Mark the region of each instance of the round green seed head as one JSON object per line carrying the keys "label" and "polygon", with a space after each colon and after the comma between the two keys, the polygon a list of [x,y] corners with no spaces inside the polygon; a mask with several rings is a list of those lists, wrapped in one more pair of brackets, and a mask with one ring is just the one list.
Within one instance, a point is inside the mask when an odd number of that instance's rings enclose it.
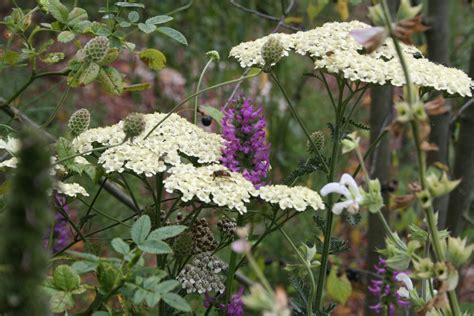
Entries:
{"label": "round green seed head", "polygon": [[80,109],[72,114],[70,118],[68,123],[68,127],[71,131],[74,136],[76,136],[84,132],[89,128],[91,116],[89,111],[86,109]]}
{"label": "round green seed head", "polygon": [[284,48],[281,42],[278,38],[274,37],[270,37],[264,44],[262,47],[262,56],[264,60],[265,64],[266,67],[270,67],[277,63],[280,59],[281,59]]}
{"label": "round green seed head", "polygon": [[138,113],[132,113],[125,118],[124,123],[123,129],[125,134],[127,138],[133,138],[140,135],[144,130],[145,128],[145,122],[144,117],[142,114]]}
{"label": "round green seed head", "polygon": [[192,255],[193,251],[193,241],[192,234],[190,233],[186,233],[186,232],[181,234],[175,239],[172,247],[175,255],[177,257],[186,257]]}
{"label": "round green seed head", "polygon": [[316,149],[315,149],[312,144],[308,139],[307,146],[307,150],[312,154],[316,154],[316,150],[322,151],[323,147],[324,149],[325,141],[325,136],[323,131],[316,131],[310,135],[310,137],[316,147]]}
{"label": "round green seed head", "polygon": [[103,36],[99,36],[92,39],[85,45],[84,50],[84,51],[86,58],[98,63],[102,61],[105,57],[107,54],[109,50],[110,43],[107,37]]}

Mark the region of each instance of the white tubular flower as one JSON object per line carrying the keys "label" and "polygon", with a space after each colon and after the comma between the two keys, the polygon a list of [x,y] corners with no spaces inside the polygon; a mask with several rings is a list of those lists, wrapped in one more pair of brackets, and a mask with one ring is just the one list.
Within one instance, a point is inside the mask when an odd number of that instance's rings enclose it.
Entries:
{"label": "white tubular flower", "polygon": [[404,286],[400,287],[397,293],[400,297],[408,299],[410,298],[410,291],[414,290],[413,284],[409,276],[405,273],[400,273],[394,278],[398,281],[401,282],[405,285]]}
{"label": "white tubular flower", "polygon": [[347,174],[343,174],[339,182],[335,182],[326,184],[320,191],[321,195],[326,196],[332,193],[336,193],[344,196],[345,199],[343,201],[335,203],[332,209],[332,212],[337,215],[341,214],[344,209],[347,209],[348,212],[354,214],[358,213],[359,209],[359,205],[362,200],[362,196],[360,192],[359,188],[352,176],[346,173]]}

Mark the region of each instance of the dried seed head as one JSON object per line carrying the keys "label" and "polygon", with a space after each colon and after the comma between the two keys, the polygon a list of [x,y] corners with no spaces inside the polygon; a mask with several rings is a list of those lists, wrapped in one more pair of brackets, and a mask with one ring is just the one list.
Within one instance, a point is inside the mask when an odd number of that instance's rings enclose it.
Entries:
{"label": "dried seed head", "polygon": [[143,115],[139,113],[132,113],[127,116],[124,121],[123,129],[125,133],[127,138],[133,138],[140,135],[144,130],[145,128],[145,121]]}
{"label": "dried seed head", "polygon": [[70,129],[74,136],[76,136],[84,132],[89,128],[91,116],[89,111],[86,109],[80,109],[72,114],[69,120],[68,124],[68,128]]}
{"label": "dried seed head", "polygon": [[84,50],[86,58],[87,58],[95,62],[99,63],[104,59],[107,54],[109,49],[110,43],[107,37],[103,36],[99,36],[92,39],[85,45]]}

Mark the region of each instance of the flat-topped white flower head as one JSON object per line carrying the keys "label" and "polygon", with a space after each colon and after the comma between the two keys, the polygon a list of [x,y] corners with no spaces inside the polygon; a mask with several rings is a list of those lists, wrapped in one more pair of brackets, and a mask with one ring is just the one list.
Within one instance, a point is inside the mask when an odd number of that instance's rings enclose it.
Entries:
{"label": "flat-topped white flower head", "polygon": [[70,197],[76,197],[77,195],[88,196],[90,196],[89,195],[85,189],[80,185],[76,183],[65,183],[61,181],[57,181],[54,185],[53,187],[57,192],[58,193],[66,195]]}
{"label": "flat-topped white flower head", "polygon": [[195,199],[205,203],[211,204],[236,210],[242,214],[247,212],[246,203],[250,202],[251,197],[257,193],[252,183],[244,178],[240,173],[229,171],[226,167],[216,164],[199,167],[195,167],[190,164],[181,164],[168,170],[170,174],[164,181],[165,190],[170,193],[178,191],[182,194],[181,199],[186,202]]}
{"label": "flat-topped white flower head", "polygon": [[358,213],[361,203],[363,198],[360,192],[359,188],[357,184],[351,175],[347,174],[343,174],[339,182],[335,182],[326,184],[321,190],[321,195],[326,196],[333,193],[339,194],[343,196],[344,200],[333,205],[332,212],[337,215],[341,214],[345,208],[349,213],[354,214]]}
{"label": "flat-topped white flower head", "polygon": [[[298,54],[311,57],[314,61],[314,68],[341,76],[350,81],[370,83],[383,85],[388,83],[397,86],[405,85],[405,78],[392,39],[388,37],[381,46],[369,54],[365,53],[363,47],[351,34],[360,30],[368,30],[372,26],[358,21],[350,22],[336,22],[328,23],[312,30],[299,32],[292,34],[274,34],[249,42],[242,43],[232,49],[230,55],[238,60],[243,68],[254,66],[260,67],[264,65],[261,49],[262,45],[271,37],[278,36],[283,44],[284,50],[283,57],[292,51]],[[402,51],[407,61],[412,81],[416,85],[463,96],[472,96],[473,81],[465,73],[460,70],[433,63],[426,59],[416,47],[401,43]]]}
{"label": "flat-topped white flower head", "polygon": [[257,190],[257,196],[261,199],[269,203],[278,205],[281,210],[292,209],[301,212],[311,208],[315,210],[324,209],[324,204],[318,193],[306,187],[299,186],[289,187],[285,185],[270,185],[266,186],[263,186]]}
{"label": "flat-topped white flower head", "polygon": [[182,159],[181,155],[194,159],[199,163],[214,163],[219,161],[221,157],[221,148],[224,142],[220,135],[207,132],[176,114],[172,114],[153,131],[149,137],[145,138],[149,131],[164,118],[167,114],[155,113],[144,115],[145,125],[145,131],[133,139],[121,144],[125,138],[123,130],[123,121],[108,127],[91,129],[81,134],[73,140],[73,144],[78,152],[84,152],[92,149],[95,143],[102,146],[119,145],[105,150],[100,156],[98,161],[103,167],[107,173],[129,170],[149,177],[165,171],[170,166],[180,165]]}

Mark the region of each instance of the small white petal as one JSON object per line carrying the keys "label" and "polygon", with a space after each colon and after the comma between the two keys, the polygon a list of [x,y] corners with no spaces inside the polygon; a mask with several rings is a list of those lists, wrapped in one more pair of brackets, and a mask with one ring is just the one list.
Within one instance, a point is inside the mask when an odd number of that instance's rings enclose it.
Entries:
{"label": "small white petal", "polygon": [[339,202],[334,204],[332,210],[332,211],[335,215],[339,215],[342,213],[343,209],[350,207],[353,203],[353,201],[351,200],[346,200],[348,201]]}
{"label": "small white petal", "polygon": [[329,183],[322,187],[320,191],[320,192],[322,196],[327,196],[328,194],[335,193],[340,194],[346,197],[347,198],[351,198],[351,195],[348,189],[343,185],[339,183],[335,182],[331,183]]}
{"label": "small white petal", "polygon": [[413,290],[413,284],[409,276],[405,273],[400,273],[396,276],[396,280],[401,282],[404,283],[405,287],[409,290]]}
{"label": "small white petal", "polygon": [[409,292],[406,287],[401,287],[397,292],[398,295],[403,298],[409,298]]}

